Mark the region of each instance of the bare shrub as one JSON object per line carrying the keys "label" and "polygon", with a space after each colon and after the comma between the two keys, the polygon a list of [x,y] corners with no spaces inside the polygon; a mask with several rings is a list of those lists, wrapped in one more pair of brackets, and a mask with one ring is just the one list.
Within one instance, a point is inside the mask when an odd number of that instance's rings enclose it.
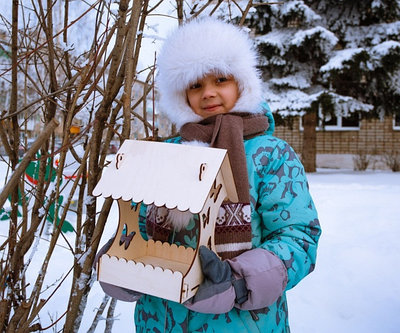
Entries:
{"label": "bare shrub", "polygon": [[393,151],[388,151],[383,154],[383,162],[394,172],[399,172],[400,170],[400,150],[391,150]]}
{"label": "bare shrub", "polygon": [[[135,138],[160,140],[155,124],[157,119],[160,133],[174,132],[173,128],[161,124],[155,113],[146,115],[146,108],[155,101],[154,78],[155,64],[142,70],[138,64],[146,20],[162,2],[151,3],[147,0],[93,1],[20,0],[12,2],[12,19],[8,19],[0,13],[0,37],[2,42],[0,46],[0,145],[7,157],[0,156],[1,163],[7,163],[8,167],[0,195],[0,221],[8,226],[7,235],[1,235],[0,250],[0,332],[58,331],[55,326],[63,326],[63,332],[78,332],[90,290],[95,278],[92,267],[113,199],[107,199],[100,205],[91,194],[107,163],[106,159],[112,140],[119,139],[121,145],[125,139]],[[67,255],[72,265],[63,274],[62,280],[45,281],[51,268],[50,262],[61,239],[66,242]],[[213,14],[224,2],[188,3],[176,0],[176,22],[182,22],[200,14],[210,4]],[[69,295],[62,313],[48,313],[46,306],[50,299],[58,297],[61,286],[67,277],[73,281],[68,287]],[[114,318],[115,300],[110,300],[106,331],[111,331]],[[82,30],[90,30],[90,42],[74,43],[74,37],[79,37]],[[38,275],[28,281],[26,273],[32,262],[39,266]],[[103,302],[90,330],[94,330],[108,301],[108,297]],[[35,138],[28,136],[28,122],[38,126]],[[36,251],[38,244],[44,239],[48,244],[43,255]],[[63,231],[67,224],[73,231],[73,242],[67,239]],[[26,164],[35,166],[28,183]],[[250,0],[241,13],[245,16],[253,4]],[[149,71],[144,83],[138,79],[139,74]],[[170,12],[156,15],[173,17]],[[27,139],[36,139],[31,146]],[[64,177],[66,169],[70,177]]]}
{"label": "bare shrub", "polygon": [[360,150],[357,154],[353,156],[353,169],[356,171],[363,171],[367,170],[367,169],[373,160],[373,155],[372,155],[368,153],[364,150]]}

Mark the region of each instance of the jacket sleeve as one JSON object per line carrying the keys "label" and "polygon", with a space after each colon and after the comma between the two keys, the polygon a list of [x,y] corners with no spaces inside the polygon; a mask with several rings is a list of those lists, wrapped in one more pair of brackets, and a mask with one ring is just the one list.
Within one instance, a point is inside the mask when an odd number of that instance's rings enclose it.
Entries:
{"label": "jacket sleeve", "polygon": [[256,210],[260,219],[261,232],[260,247],[272,253],[282,261],[287,271],[287,281],[286,290],[294,287],[297,283],[314,269],[316,258],[317,245],[321,232],[317,212],[310,194],[308,184],[303,166],[292,148],[285,142],[279,139],[270,137],[269,141],[275,143],[260,150],[258,155],[253,155],[253,164],[257,170],[256,174],[260,179],[257,190],[258,197],[255,204]]}

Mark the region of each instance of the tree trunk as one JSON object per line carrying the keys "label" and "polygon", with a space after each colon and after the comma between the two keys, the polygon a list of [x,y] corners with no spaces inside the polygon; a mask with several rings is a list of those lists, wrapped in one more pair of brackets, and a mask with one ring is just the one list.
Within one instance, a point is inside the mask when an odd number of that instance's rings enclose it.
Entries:
{"label": "tree trunk", "polygon": [[306,172],[316,172],[316,136],[317,116],[315,111],[307,112],[303,117],[303,125],[304,129],[303,136],[302,159],[303,164]]}

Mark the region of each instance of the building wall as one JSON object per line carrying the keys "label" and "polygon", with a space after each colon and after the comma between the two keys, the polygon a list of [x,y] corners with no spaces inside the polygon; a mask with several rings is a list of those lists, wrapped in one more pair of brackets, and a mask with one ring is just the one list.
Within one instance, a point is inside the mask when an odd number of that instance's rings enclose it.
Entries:
{"label": "building wall", "polygon": [[[328,155],[340,155],[342,160],[351,160],[355,155],[366,154],[371,155],[400,154],[400,130],[393,128],[393,122],[392,117],[387,117],[383,120],[371,119],[360,121],[360,130],[317,130],[317,154],[321,157],[317,159],[317,167],[325,167],[331,165],[327,162],[329,159]],[[303,132],[300,128],[300,118],[294,118],[291,126],[276,126],[274,135],[285,140],[301,155],[302,149]],[[326,161],[328,165],[322,165]],[[349,162],[343,164],[349,165]],[[327,158],[320,158],[323,156]]]}

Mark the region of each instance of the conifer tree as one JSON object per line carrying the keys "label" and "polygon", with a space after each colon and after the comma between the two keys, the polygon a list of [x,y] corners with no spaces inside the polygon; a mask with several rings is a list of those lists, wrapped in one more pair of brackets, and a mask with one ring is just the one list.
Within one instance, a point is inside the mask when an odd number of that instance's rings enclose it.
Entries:
{"label": "conifer tree", "polygon": [[266,99],[278,117],[301,116],[304,129],[302,159],[307,171],[315,171],[316,149],[316,128],[339,121],[350,124],[359,121],[359,117],[380,117],[400,114],[400,0],[363,0],[343,1],[324,0],[316,1],[307,0],[303,1],[286,1],[279,5],[257,6],[245,23],[256,33],[256,43],[261,55],[260,66],[265,84]]}

